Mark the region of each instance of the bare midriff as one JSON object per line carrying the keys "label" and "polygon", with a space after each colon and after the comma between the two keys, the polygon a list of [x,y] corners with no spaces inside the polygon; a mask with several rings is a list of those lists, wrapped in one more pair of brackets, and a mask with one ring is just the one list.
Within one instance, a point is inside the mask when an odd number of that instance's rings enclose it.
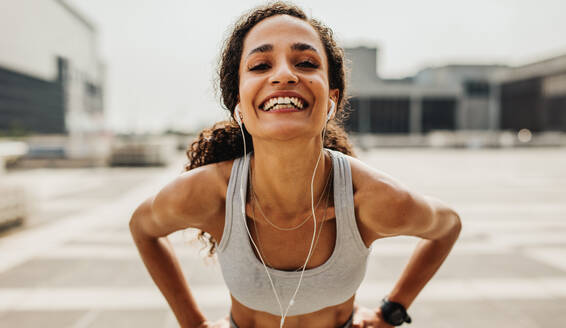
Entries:
{"label": "bare midriff", "polygon": [[[292,316],[286,316],[284,328],[298,328],[302,327],[317,328],[321,328],[340,327],[347,322],[353,312],[354,306],[354,296],[343,303],[325,308],[318,311],[302,315]],[[239,302],[233,297],[231,297],[232,302],[231,311],[232,318],[239,328],[280,328],[280,316],[273,315],[268,313],[254,310],[247,307]]]}

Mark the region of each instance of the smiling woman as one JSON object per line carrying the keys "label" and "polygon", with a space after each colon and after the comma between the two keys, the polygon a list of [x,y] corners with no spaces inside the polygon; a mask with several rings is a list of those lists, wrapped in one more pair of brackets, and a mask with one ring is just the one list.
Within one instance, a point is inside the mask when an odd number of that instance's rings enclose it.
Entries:
{"label": "smiling woman", "polygon": [[[187,171],[139,206],[129,222],[133,237],[149,272],[169,303],[182,327],[305,327],[324,328],[347,327],[388,327],[412,321],[406,310],[447,256],[460,231],[460,219],[452,209],[441,202],[409,190],[393,178],[365,165],[352,157],[352,147],[339,123],[344,111],[346,88],[343,50],[335,44],[331,30],[292,5],[278,2],[252,10],[238,21],[224,46],[220,62],[219,79],[223,105],[230,111],[233,121],[220,122],[202,132],[189,149]],[[232,303],[229,318],[214,322],[205,319],[192,295],[166,237],[169,233],[186,228],[201,229],[201,238],[209,242],[211,254],[217,252],[224,279],[230,291]],[[364,276],[370,246],[376,239],[407,234],[423,238],[402,275],[379,309],[370,310],[354,303],[355,294]]]}

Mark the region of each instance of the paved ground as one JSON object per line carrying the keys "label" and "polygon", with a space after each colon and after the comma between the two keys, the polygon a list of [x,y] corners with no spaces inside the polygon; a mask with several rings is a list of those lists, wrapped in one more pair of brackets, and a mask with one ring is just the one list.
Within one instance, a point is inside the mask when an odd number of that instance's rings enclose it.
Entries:
{"label": "paved ground", "polygon": [[[359,154],[364,161],[392,175],[414,190],[437,197],[454,206],[462,216],[464,228],[460,241],[440,271],[411,308],[415,327],[425,328],[510,327],[562,327],[566,321],[566,148],[548,149],[472,150],[380,150]],[[31,226],[0,237],[0,327],[86,328],[103,327],[176,327],[175,321],[144,269],[128,234],[127,221],[134,206],[176,175],[181,165],[172,168],[155,169],[42,170],[11,173],[3,178],[34,186],[36,209]],[[171,236],[189,280],[205,313],[212,317],[224,316],[228,310],[228,297],[217,264],[201,259],[198,243],[191,245],[192,233]],[[374,243],[367,274],[357,300],[366,306],[376,306],[380,298],[388,291],[406,261],[416,240],[408,238],[397,238]]]}

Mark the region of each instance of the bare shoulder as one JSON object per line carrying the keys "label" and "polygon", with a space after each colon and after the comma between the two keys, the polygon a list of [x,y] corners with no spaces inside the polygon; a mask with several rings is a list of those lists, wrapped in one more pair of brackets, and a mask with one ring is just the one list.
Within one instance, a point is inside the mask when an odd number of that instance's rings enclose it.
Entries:
{"label": "bare shoulder", "polygon": [[349,158],[351,166],[354,192],[354,202],[357,218],[362,235],[366,235],[365,240],[369,239],[374,240],[382,237],[402,234],[410,232],[411,219],[415,215],[423,214],[431,209],[424,196],[410,189],[395,178],[382,171],[371,167],[356,158]]}
{"label": "bare shoulder", "polygon": [[366,164],[357,158],[349,157],[351,167],[354,192],[354,196],[355,204],[362,203],[366,200],[378,201],[379,200],[389,202],[399,201],[405,199],[410,192],[408,188],[398,180],[386,173],[370,166]]}
{"label": "bare shoulder", "polygon": [[152,201],[151,208],[154,219],[164,228],[164,233],[189,228],[197,228],[208,231],[208,226],[217,224],[212,219],[224,216],[219,214],[224,212],[226,192],[233,160],[231,160],[202,166],[183,173],[160,190]]}

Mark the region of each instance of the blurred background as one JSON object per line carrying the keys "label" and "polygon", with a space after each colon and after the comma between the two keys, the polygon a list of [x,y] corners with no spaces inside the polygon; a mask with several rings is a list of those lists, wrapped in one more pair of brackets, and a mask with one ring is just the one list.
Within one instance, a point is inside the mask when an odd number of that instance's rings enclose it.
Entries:
{"label": "blurred background", "polygon": [[[174,0],[162,1],[8,0],[0,2],[0,327],[178,327],[173,316],[147,274],[130,237],[127,224],[134,207],[184,170],[184,151],[199,130],[227,117],[215,93],[215,71],[220,47],[236,18],[261,1],[214,2]],[[362,161],[391,175],[418,192],[439,198],[458,209],[465,227],[449,259],[410,309],[416,327],[557,327],[566,322],[566,37],[566,2],[559,0],[521,1],[350,1],[341,4],[324,1],[296,1],[310,14],[332,27],[350,62],[350,115],[344,124]],[[170,236],[185,269],[185,273],[207,317],[222,318],[229,312],[229,298],[216,261],[205,257],[191,230]],[[395,238],[375,242],[358,303],[373,307],[390,290],[417,241],[411,238]]]}

